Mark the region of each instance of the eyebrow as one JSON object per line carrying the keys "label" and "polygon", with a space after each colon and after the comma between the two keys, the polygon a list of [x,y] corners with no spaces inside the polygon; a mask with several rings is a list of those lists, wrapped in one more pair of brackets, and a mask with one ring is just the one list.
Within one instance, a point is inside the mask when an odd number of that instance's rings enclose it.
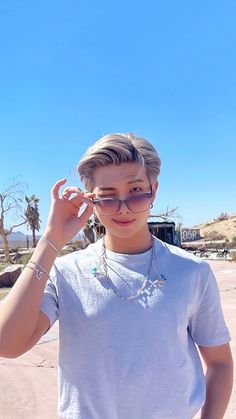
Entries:
{"label": "eyebrow", "polygon": [[[115,191],[116,189],[117,188],[109,187],[99,187],[98,185],[99,190],[102,191]],[[127,181],[127,185],[133,184],[141,182],[142,182],[143,184],[144,180],[140,178],[137,178],[137,179],[129,181],[128,183]]]}

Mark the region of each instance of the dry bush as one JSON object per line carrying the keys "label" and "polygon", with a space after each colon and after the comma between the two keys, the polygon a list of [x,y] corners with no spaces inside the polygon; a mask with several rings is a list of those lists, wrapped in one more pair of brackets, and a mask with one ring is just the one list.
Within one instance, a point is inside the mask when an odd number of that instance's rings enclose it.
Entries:
{"label": "dry bush", "polygon": [[208,238],[206,239],[213,240],[223,240],[225,239],[225,235],[223,234],[218,233],[216,230],[211,231],[213,232],[205,233],[205,239]]}
{"label": "dry bush", "polygon": [[232,261],[236,262],[236,252],[231,252],[230,255]]}

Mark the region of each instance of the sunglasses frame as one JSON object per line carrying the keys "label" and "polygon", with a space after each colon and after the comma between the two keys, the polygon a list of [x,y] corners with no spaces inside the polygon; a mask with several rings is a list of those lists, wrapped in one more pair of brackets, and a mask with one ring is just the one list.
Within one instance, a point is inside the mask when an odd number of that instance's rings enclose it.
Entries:
{"label": "sunglasses frame", "polygon": [[102,215],[114,215],[118,213],[120,211],[122,203],[125,203],[126,207],[133,213],[138,213],[145,212],[147,209],[141,211],[135,212],[130,209],[128,205],[128,202],[134,198],[139,197],[145,197],[152,198],[153,196],[152,187],[150,184],[150,192],[148,192],[131,196],[128,196],[128,197],[124,199],[120,199],[115,197],[114,198],[110,197],[98,198],[93,199],[93,203],[95,204],[95,207],[97,203],[104,201],[112,200],[118,202],[119,204],[117,211],[111,214],[104,214],[99,210],[99,206],[97,206],[97,208],[98,212]]}

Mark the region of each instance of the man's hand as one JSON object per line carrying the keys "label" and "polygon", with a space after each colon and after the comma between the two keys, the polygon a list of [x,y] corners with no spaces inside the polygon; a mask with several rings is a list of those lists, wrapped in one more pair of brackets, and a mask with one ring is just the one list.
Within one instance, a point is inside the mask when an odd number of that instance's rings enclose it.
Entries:
{"label": "man's hand", "polygon": [[[92,214],[94,205],[92,199],[96,195],[93,193],[84,193],[77,187],[68,187],[64,190],[63,194],[59,195],[59,191],[62,185],[66,184],[66,178],[57,182],[53,187],[51,191],[51,206],[46,229],[44,235],[45,236],[52,240],[54,245],[59,248],[63,247],[66,243],[72,239],[78,231],[80,231]],[[87,205],[84,211],[79,215],[81,208],[84,204]]]}

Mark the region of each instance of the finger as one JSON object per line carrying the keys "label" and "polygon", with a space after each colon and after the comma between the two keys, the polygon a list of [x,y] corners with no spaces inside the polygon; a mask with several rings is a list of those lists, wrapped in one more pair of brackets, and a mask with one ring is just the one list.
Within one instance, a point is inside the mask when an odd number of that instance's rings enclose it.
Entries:
{"label": "finger", "polygon": [[80,188],[76,187],[67,187],[67,189],[66,187],[61,195],[61,198],[65,199],[69,199],[71,195],[75,194],[79,195],[83,195],[84,194],[81,190]]}
{"label": "finger", "polygon": [[[94,204],[91,198],[87,197],[89,195],[94,196],[94,194],[86,194],[86,197],[85,194],[79,188],[75,187],[69,187],[71,188],[66,188],[66,191],[64,195],[63,193],[63,198],[68,200],[68,202],[69,202],[79,207],[85,203],[86,204],[93,207],[94,205]],[[69,198],[71,194],[75,194],[74,193],[77,195],[75,196],[69,200]]]}
{"label": "finger", "polygon": [[78,217],[77,222],[78,229],[81,229],[86,223],[92,214],[93,212],[93,210],[91,206],[87,206],[80,216]]}
{"label": "finger", "polygon": [[78,197],[75,197],[67,201],[68,203],[79,209],[85,204],[92,208],[93,208],[95,204],[94,204],[92,200],[85,197],[79,197],[79,200]]}
{"label": "finger", "polygon": [[59,197],[59,191],[60,187],[66,183],[67,179],[65,177],[64,179],[57,181],[53,187],[52,186],[51,192],[51,196],[55,199]]}
{"label": "finger", "polygon": [[73,193],[75,193],[79,192],[84,193],[79,187],[75,186],[76,187],[67,187],[65,188],[63,193],[62,194],[63,196],[66,195]]}
{"label": "finger", "polygon": [[68,189],[70,188],[66,188],[62,194],[61,195],[61,199],[65,199],[65,200],[69,199],[69,198],[71,194],[71,193]]}
{"label": "finger", "polygon": [[92,193],[86,192],[85,191],[84,196],[90,199],[94,198],[96,195],[95,193],[91,192]]}

